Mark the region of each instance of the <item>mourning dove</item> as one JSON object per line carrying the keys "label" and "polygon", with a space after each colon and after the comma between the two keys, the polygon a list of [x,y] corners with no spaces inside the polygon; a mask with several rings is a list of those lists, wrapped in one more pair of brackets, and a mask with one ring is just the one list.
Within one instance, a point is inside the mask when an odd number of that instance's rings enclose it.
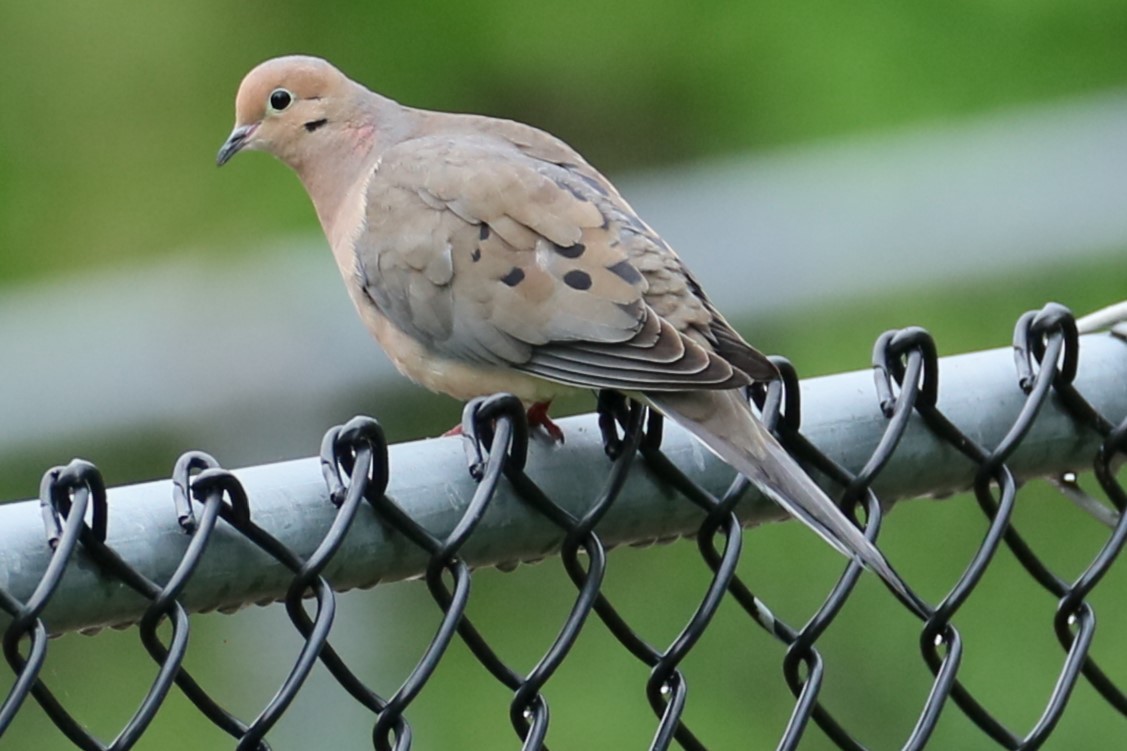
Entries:
{"label": "mourning dove", "polygon": [[644,401],[691,432],[705,445],[844,554],[872,568],[899,593],[905,588],[882,554],[795,463],[755,416],[739,387],[777,377],[777,369],[730,326],[674,251],[638,216],[610,182],[563,141],[522,123],[475,115],[434,112],[403,106],[354,82],[323,59],[291,55],[261,63],[244,78],[236,98],[236,125],[216,157],[221,166],[242,149],[270,152],[295,171],[309,194],[359,316],[400,371],[419,385],[463,400],[504,390],[531,406],[530,417],[551,429],[545,406],[556,396],[577,389],[611,389]]}

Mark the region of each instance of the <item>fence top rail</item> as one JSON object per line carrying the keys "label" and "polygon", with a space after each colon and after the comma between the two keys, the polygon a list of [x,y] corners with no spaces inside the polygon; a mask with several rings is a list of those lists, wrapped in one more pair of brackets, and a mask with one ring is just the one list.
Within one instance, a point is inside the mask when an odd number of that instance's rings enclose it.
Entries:
{"label": "fence top rail", "polygon": [[[234,470],[248,495],[254,521],[303,558],[312,552],[336,516],[316,457]],[[871,456],[887,425],[874,388],[871,369],[808,379],[801,384],[804,435],[831,459],[854,472]],[[478,487],[469,473],[461,440],[447,437],[391,445],[389,493],[416,521],[440,536],[455,528]],[[939,408],[969,436],[986,447],[998,444],[1024,403],[1011,347],[940,358],[938,392]],[[110,488],[107,543],[130,565],[155,583],[171,577],[191,539],[178,524],[170,479]],[[290,571],[221,522],[180,601],[192,612],[280,600],[294,577]],[[578,517],[601,489],[608,465],[594,414],[561,420],[568,442],[556,447],[537,442],[530,450],[526,471],[545,491]],[[702,513],[638,464],[597,530],[607,546],[665,540],[697,532]],[[976,467],[934,435],[913,414],[910,428],[874,487],[884,502],[923,496],[941,497],[969,486]],[[323,575],[341,590],[418,576],[424,571],[429,556],[365,508]],[[148,602],[121,582],[103,576],[80,552],[69,566],[42,618],[53,633],[128,624],[140,617]],[[507,565],[544,558],[559,549],[564,533],[503,486],[479,526],[459,554],[473,566]],[[1007,464],[1020,479],[1089,468],[1101,437],[1081,427],[1053,397]],[[32,595],[51,557],[38,501],[0,504],[0,586],[24,602]],[[1074,384],[1101,414],[1127,416],[1127,343],[1105,333],[1080,337],[1080,367]],[[667,423],[661,449],[697,483],[718,495],[731,483],[733,472],[677,426]],[[744,525],[782,518],[782,512],[764,497],[750,491],[736,509]]]}

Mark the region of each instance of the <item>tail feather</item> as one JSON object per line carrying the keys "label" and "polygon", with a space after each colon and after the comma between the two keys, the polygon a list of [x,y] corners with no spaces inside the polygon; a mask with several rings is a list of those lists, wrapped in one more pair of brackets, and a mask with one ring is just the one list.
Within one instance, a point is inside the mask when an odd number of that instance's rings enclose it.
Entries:
{"label": "tail feather", "polygon": [[794,517],[806,524],[837,550],[873,570],[894,590],[911,601],[915,600],[885,557],[844,514],[825,493],[797,464],[755,416],[739,391],[651,392],[645,395],[650,404],[694,435],[724,461],[744,475],[764,493]]}

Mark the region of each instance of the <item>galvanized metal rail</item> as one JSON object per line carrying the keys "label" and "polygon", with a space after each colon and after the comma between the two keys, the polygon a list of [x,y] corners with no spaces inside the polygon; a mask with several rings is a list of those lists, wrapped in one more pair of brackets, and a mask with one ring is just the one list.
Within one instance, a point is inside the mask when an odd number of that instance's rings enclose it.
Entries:
{"label": "galvanized metal rail", "polygon": [[[801,383],[802,434],[823,453],[850,471],[857,471],[872,454],[888,427],[869,369],[811,379]],[[234,470],[251,503],[254,521],[304,560],[312,553],[336,518],[317,457]],[[422,526],[441,536],[454,529],[474,497],[478,483],[470,476],[461,438],[439,438],[390,446],[390,496]],[[994,446],[1002,439],[1027,399],[1014,368],[1013,350],[1006,348],[941,358],[937,402],[942,412],[980,445]],[[150,581],[168,581],[192,540],[178,523],[170,479],[109,489],[107,545]],[[293,581],[293,572],[221,523],[179,600],[191,612],[279,600]],[[551,498],[579,518],[598,495],[609,468],[595,414],[561,420],[568,441],[560,447],[533,441],[525,470]],[[948,494],[969,487],[977,467],[912,415],[904,437],[873,485],[882,501]],[[646,469],[630,472],[623,490],[597,527],[606,547],[695,534],[704,515]],[[341,590],[423,575],[430,557],[365,506],[322,575]],[[503,566],[546,557],[559,549],[565,533],[503,484],[482,521],[459,553],[471,566]],[[41,618],[51,632],[92,629],[135,622],[145,610],[148,601],[120,581],[104,577],[79,551],[65,572]],[[1089,468],[1101,437],[1086,429],[1052,396],[1007,464],[1016,477],[1027,478]],[[36,589],[51,558],[39,501],[0,504],[0,587],[25,603]],[[1127,343],[1105,333],[1081,336],[1076,387],[1102,415],[1127,416]],[[667,423],[661,450],[697,484],[719,496],[732,481],[734,473],[677,426]],[[748,525],[782,517],[776,505],[751,492],[735,509],[742,523]]]}

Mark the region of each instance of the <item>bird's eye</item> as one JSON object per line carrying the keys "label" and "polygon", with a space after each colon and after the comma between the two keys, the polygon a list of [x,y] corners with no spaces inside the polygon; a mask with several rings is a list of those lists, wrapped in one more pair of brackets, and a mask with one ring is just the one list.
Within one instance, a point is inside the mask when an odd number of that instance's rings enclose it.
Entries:
{"label": "bird's eye", "polygon": [[276,111],[281,111],[286,109],[292,102],[294,98],[292,94],[287,89],[279,88],[270,93],[269,100],[270,108]]}

